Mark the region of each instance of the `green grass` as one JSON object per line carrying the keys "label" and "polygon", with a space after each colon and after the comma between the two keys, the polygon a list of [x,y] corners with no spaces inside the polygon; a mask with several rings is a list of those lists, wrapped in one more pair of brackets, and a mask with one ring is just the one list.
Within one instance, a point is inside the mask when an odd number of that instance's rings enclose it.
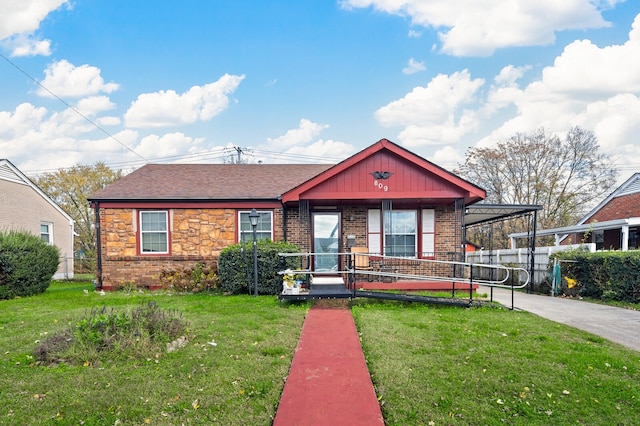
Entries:
{"label": "green grass", "polygon": [[599,424],[636,425],[640,410],[640,354],[587,333],[525,313],[493,308],[464,309],[413,304],[357,302],[353,309],[368,364],[381,404],[386,423],[390,425],[429,424],[491,425],[497,424],[531,425]]}
{"label": "green grass", "polygon": [[[64,424],[105,425],[181,425],[271,425],[290,365],[308,304],[280,304],[275,297],[226,296],[209,294],[175,295],[159,292],[114,292],[101,296],[93,291],[92,283],[69,282],[53,284],[45,294],[0,303],[0,425]],[[352,309],[387,425],[495,425],[635,424],[640,407],[640,354],[587,333],[522,312],[491,308],[466,309],[357,299]],[[153,300],[162,309],[177,309],[189,323],[188,345],[176,351],[137,360],[124,359],[90,366],[76,365],[38,366],[30,356],[37,342],[50,333],[76,323],[92,309],[104,306],[131,309]]]}
{"label": "green grass", "polygon": [[[9,425],[56,424],[112,425],[119,421],[122,425],[242,424],[271,425],[308,305],[288,305],[281,307],[275,297],[224,296],[204,294],[188,295],[172,295],[164,293],[108,293],[102,296],[94,292],[91,283],[54,283],[45,294],[32,297],[0,302],[0,412],[0,423]],[[31,354],[38,341],[50,333],[75,323],[93,308],[105,306],[120,308],[133,308],[152,300],[164,309],[177,309],[189,323],[188,344],[174,353],[159,352],[155,356],[135,361],[121,360],[98,367],[61,365],[50,367],[36,366]]]}

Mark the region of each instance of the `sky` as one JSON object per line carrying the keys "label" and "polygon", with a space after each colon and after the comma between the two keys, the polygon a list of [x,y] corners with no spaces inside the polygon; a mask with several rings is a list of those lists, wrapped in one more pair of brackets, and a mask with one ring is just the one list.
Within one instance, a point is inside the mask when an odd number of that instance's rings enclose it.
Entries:
{"label": "sky", "polygon": [[148,163],[218,163],[238,160],[256,163],[337,163],[384,137],[451,171],[463,162],[468,148],[491,146],[516,134],[541,129],[561,136],[575,125],[595,132],[603,152],[613,159],[623,180],[640,169],[640,1],[634,0],[171,0],[0,0],[0,158],[6,158],[31,177],[80,164],[90,165],[100,161],[127,172]]}

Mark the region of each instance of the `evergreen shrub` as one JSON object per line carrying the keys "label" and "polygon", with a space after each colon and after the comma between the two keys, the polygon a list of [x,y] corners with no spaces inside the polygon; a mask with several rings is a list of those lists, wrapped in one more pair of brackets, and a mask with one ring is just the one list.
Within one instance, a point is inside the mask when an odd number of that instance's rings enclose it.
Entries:
{"label": "evergreen shrub", "polygon": [[0,299],[9,299],[43,293],[49,286],[59,264],[60,252],[57,247],[47,244],[38,236],[26,232],[12,231],[0,232]]}
{"label": "evergreen shrub", "polygon": [[[280,257],[277,253],[299,253],[300,249],[296,245],[285,242],[273,242],[269,240],[261,240],[257,242],[258,284],[258,293],[274,295],[280,292],[282,285],[282,276],[278,275],[278,271],[298,268],[300,260],[298,257]],[[254,290],[253,265],[253,242],[240,243],[226,247],[220,254],[218,269],[221,288],[226,292],[234,294],[245,293],[252,294]]]}

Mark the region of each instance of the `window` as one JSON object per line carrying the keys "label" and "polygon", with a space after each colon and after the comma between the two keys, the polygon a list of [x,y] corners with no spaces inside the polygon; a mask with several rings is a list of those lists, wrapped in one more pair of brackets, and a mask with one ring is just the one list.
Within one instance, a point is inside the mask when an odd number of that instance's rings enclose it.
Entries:
{"label": "window", "polygon": [[416,257],[417,247],[417,218],[416,211],[408,211],[395,210],[391,211],[386,211],[384,217],[384,254],[388,256]]}
{"label": "window", "polygon": [[47,243],[47,244],[51,244],[53,243],[52,232],[52,224],[50,223],[41,223],[40,228],[40,233],[41,239]]}
{"label": "window", "polygon": [[[272,227],[272,212],[268,211],[258,211],[259,217],[256,229],[256,240],[264,240],[268,239],[273,240]],[[253,235],[253,231],[249,217],[249,211],[239,212],[239,231],[238,238],[239,242],[248,242],[252,241]]]}
{"label": "window", "polygon": [[168,211],[140,211],[140,227],[141,249],[141,253],[168,253]]}
{"label": "window", "polygon": [[383,253],[388,256],[411,257],[435,257],[435,209],[421,209],[420,226],[418,220],[418,210],[392,210],[384,212],[384,220],[381,219],[381,209],[369,209],[367,220],[367,238],[369,253]]}

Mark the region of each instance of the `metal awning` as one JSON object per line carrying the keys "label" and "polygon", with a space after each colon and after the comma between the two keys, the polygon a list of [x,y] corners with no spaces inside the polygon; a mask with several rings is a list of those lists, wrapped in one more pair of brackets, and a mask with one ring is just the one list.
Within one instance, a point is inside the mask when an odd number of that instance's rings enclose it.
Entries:
{"label": "metal awning", "polygon": [[[640,226],[640,217],[630,217],[632,218],[616,219],[608,221],[588,223],[577,225],[536,231],[538,236],[548,236],[552,235],[557,236],[565,236],[569,234],[589,232],[603,230],[619,229],[625,226]],[[520,238],[527,237],[526,233],[514,233],[509,235],[510,238]]]}
{"label": "metal awning", "polygon": [[496,222],[514,217],[521,216],[544,208],[540,205],[506,204],[490,204],[478,203],[466,207],[464,220],[467,227],[482,224]]}

